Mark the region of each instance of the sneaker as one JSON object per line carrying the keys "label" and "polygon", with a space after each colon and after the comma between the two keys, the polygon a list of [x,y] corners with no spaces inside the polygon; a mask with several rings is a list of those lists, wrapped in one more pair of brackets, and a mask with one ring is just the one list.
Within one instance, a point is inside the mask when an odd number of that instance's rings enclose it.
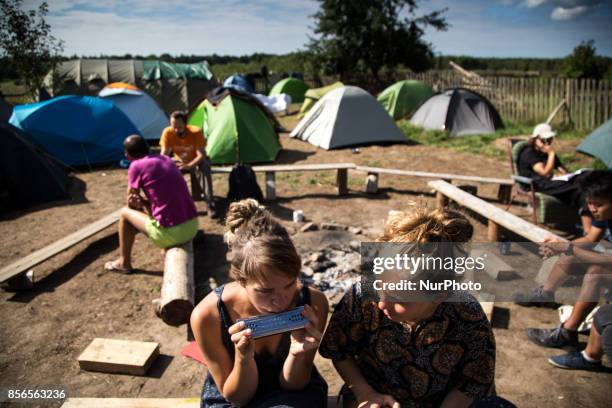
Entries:
{"label": "sneaker", "polygon": [[571,346],[577,349],[578,343],[578,332],[565,329],[562,325],[553,329],[545,329],[531,328],[527,329],[526,334],[529,340],[538,345],[543,347],[556,348],[562,348],[567,346]]}
{"label": "sneaker", "polygon": [[553,366],[565,369],[579,370],[596,371],[604,371],[604,367],[600,361],[596,362],[590,362],[586,360],[583,356],[581,352],[573,352],[568,354],[549,357],[548,362]]}
{"label": "sneaker", "polygon": [[557,306],[554,300],[554,293],[548,292],[543,290],[543,286],[538,286],[529,293],[519,293],[515,294],[514,299],[516,304],[523,306],[530,307],[541,307],[556,308]]}

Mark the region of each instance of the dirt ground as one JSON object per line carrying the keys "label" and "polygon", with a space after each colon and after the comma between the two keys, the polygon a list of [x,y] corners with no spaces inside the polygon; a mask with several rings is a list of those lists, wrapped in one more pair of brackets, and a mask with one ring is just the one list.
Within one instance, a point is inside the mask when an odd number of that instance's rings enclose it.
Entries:
{"label": "dirt ground", "polygon": [[[142,237],[137,238],[134,252],[136,272],[129,276],[103,272],[104,263],[115,258],[119,251],[115,225],[34,268],[37,283],[33,291],[15,293],[0,291],[0,387],[62,387],[73,397],[191,397],[200,395],[206,367],[181,355],[180,350],[189,342],[186,325],[176,328],[168,326],[154,315],[151,301],[159,296],[163,266],[160,252]],[[524,308],[503,303],[497,305],[496,315],[505,316],[505,322],[493,322],[497,346],[496,381],[498,393],[521,407],[597,407],[608,406],[612,374],[564,371],[550,366],[545,359],[561,351],[540,348],[527,341],[523,333],[526,327],[556,325],[556,311]],[[424,180],[382,175],[379,180],[380,192],[374,196],[364,194],[364,174],[349,172],[349,196],[337,197],[334,187],[335,172],[315,172],[311,173],[286,173],[277,175],[277,202],[267,204],[292,232],[301,253],[327,244],[324,232],[298,232],[291,220],[292,210],[301,209],[309,220],[316,222],[335,222],[362,228],[363,233],[355,238],[367,242],[379,233],[389,210],[405,208],[412,201],[434,206],[434,199]],[[77,175],[81,182],[73,187],[74,199],[3,216],[0,220],[0,261],[4,266],[79,229],[119,208],[124,202],[126,170],[104,169]],[[507,162],[420,145],[375,146],[362,148],[356,155],[349,150],[325,151],[283,135],[279,163],[353,162],[362,165],[507,178],[509,171]],[[76,358],[95,337],[159,342],[161,354],[145,377],[80,371]],[[195,269],[199,295],[205,291],[208,277],[213,276],[220,282],[228,281],[222,223],[200,215],[199,221],[205,237],[195,243]],[[341,383],[330,363],[317,356],[316,363],[329,384],[330,393],[337,393]],[[215,194],[220,200],[227,193],[227,176],[215,175]],[[477,194],[493,201],[496,196],[496,186],[479,185]],[[486,227],[475,219],[476,241],[486,241]],[[282,121],[290,129],[297,120],[292,116]],[[525,216],[525,209],[513,208],[516,214]]]}

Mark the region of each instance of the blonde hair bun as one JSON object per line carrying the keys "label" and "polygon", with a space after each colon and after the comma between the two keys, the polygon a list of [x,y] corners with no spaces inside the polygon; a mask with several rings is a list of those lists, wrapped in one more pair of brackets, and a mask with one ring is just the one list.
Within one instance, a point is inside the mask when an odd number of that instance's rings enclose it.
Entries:
{"label": "blonde hair bun", "polygon": [[433,242],[467,242],[472,238],[473,232],[473,226],[463,214],[457,211],[446,208],[442,209],[430,210],[423,208],[417,208],[412,212],[396,211],[390,214],[384,228],[384,232],[376,240],[380,242],[412,242],[416,243]]}

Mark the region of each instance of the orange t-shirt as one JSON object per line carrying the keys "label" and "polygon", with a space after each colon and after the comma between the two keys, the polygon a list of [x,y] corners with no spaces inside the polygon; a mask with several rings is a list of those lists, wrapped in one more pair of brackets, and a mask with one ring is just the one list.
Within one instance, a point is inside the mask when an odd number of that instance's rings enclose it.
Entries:
{"label": "orange t-shirt", "polygon": [[200,128],[192,125],[186,125],[183,137],[180,137],[176,135],[172,127],[166,127],[163,132],[159,143],[162,148],[173,150],[172,151],[175,157],[185,163],[192,161],[196,156],[196,151],[206,147],[206,141]]}

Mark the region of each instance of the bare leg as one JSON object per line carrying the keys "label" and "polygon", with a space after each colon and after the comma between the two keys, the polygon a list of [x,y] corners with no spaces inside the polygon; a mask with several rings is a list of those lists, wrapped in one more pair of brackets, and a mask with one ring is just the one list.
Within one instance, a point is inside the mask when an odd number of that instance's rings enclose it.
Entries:
{"label": "bare leg", "polygon": [[115,265],[120,268],[131,269],[131,253],[136,234],[139,232],[146,233],[146,224],[148,217],[145,213],[125,207],[123,207],[120,212],[119,227],[120,256],[116,262],[115,260]]}
{"label": "bare leg", "polygon": [[603,355],[603,351],[601,339],[600,335],[594,324],[591,328],[590,333],[585,351],[588,357],[596,360],[600,360]]}
{"label": "bare leg", "polygon": [[572,269],[579,262],[576,258],[572,256],[561,256],[554,266],[548,278],[543,286],[543,290],[546,292],[555,292],[557,288],[563,284],[567,279],[571,273]]}
{"label": "bare leg", "polygon": [[596,265],[592,265],[588,269],[583,281],[580,291],[578,299],[575,304],[571,314],[567,321],[562,325],[569,330],[577,330],[580,325],[597,304],[600,296],[601,285],[606,275],[606,270],[601,267]]}

